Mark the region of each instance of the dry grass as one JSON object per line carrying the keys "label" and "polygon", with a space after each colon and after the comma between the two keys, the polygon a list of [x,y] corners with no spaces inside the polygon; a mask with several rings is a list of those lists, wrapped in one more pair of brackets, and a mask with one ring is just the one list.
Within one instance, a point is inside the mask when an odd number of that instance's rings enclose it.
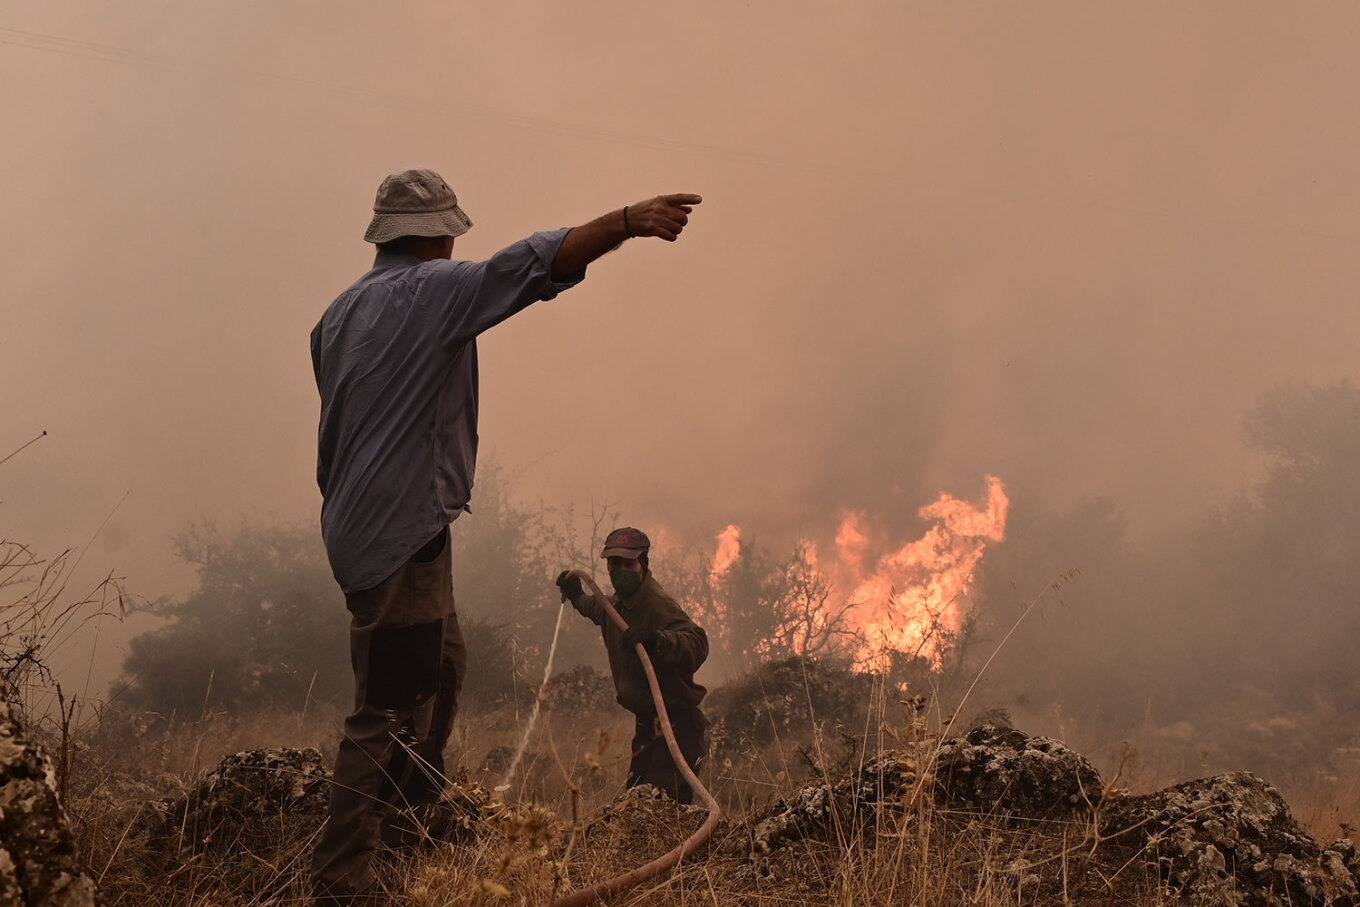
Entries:
{"label": "dry grass", "polygon": [[[807,833],[768,852],[752,854],[753,825],[772,804],[804,787],[830,784],[862,767],[878,751],[932,752],[945,717],[920,715],[879,684],[852,714],[816,715],[809,706],[794,724],[769,723],[770,734],[759,743],[729,738],[704,777],[730,818],[706,850],[679,869],[611,899],[611,905],[911,905],[914,907],[991,907],[1020,904],[1160,906],[1177,902],[1158,876],[1158,854],[1101,836],[1098,817],[1089,811],[1068,821],[1018,821],[1006,816],[943,811],[921,782],[867,810],[841,805]],[[678,845],[704,819],[702,810],[635,796],[619,799],[629,755],[632,718],[617,708],[590,714],[543,714],[515,777],[504,777],[529,713],[513,709],[460,715],[450,751],[461,770],[461,780],[485,799],[472,832],[456,843],[388,853],[380,872],[393,904],[406,906],[548,904],[554,897],[630,870]],[[314,746],[332,758],[340,714],[201,716],[194,719],[109,715],[80,751],[68,804],[83,855],[98,878],[106,904],[138,907],[251,907],[307,903],[307,860],[319,822],[316,817],[279,817],[271,847],[244,851],[232,841],[198,849],[196,857],[168,859],[158,855],[138,832],[138,816],[144,803],[184,792],[225,754],[268,746]],[[1314,773],[1300,776],[1290,793],[1303,793],[1298,818],[1318,837],[1328,840],[1345,830],[1346,803],[1360,803],[1360,786],[1351,780]],[[1091,752],[1105,776],[1145,792],[1186,778],[1163,776],[1164,764],[1155,746],[1138,753],[1114,744],[1083,751],[1081,732],[1063,734],[1082,751]]]}
{"label": "dry grass", "polygon": [[[881,750],[930,752],[946,716],[920,715],[879,684],[851,714],[817,715],[808,707],[796,723],[769,723],[768,740],[728,739],[704,777],[730,817],[707,850],[668,875],[610,899],[610,904],[685,907],[692,905],[884,905],[1000,907],[1013,904],[1091,904],[1151,907],[1177,902],[1158,876],[1158,854],[1103,837],[1091,812],[1068,821],[1020,821],[1004,816],[943,811],[920,784],[870,810],[840,807],[814,830],[763,855],[751,856],[752,827],[771,804],[809,785],[827,785],[854,772]],[[702,810],[633,797],[618,800],[626,772],[632,718],[618,708],[587,714],[543,714],[515,777],[505,779],[511,748],[520,740],[529,712],[506,709],[460,715],[450,751],[466,784],[492,798],[471,833],[458,842],[387,854],[380,873],[395,905],[547,904],[557,896],[635,868],[679,844],[703,819]],[[68,806],[82,852],[111,907],[257,907],[306,903],[308,862],[319,819],[280,815],[269,847],[245,849],[228,840],[186,858],[161,856],[139,832],[138,818],[149,801],[184,792],[227,754],[269,746],[316,747],[331,761],[341,715],[317,710],[295,715],[126,716],[110,713],[78,742]],[[1325,842],[1345,833],[1360,799],[1357,773],[1302,771],[1282,785],[1304,827]],[[1156,739],[1139,752],[1070,726],[1063,735],[1121,786],[1147,792],[1187,778],[1167,773],[1174,757],[1158,750]]]}
{"label": "dry grass", "polygon": [[[878,746],[933,745],[922,720],[896,722],[871,708],[855,745],[827,725],[783,737],[762,749],[738,752],[708,778],[730,809],[730,818],[706,852],[674,872],[610,900],[615,905],[919,905],[925,907],[1059,903],[1158,905],[1169,900],[1147,862],[1093,836],[1091,820],[1023,824],[993,816],[944,812],[916,790],[871,811],[835,810],[825,827],[760,857],[749,857],[750,818],[800,785],[856,768]],[[394,904],[421,907],[463,904],[546,904],[555,896],[628,870],[676,846],[703,820],[703,810],[635,797],[616,802],[626,770],[630,718],[617,710],[597,715],[544,717],[520,772],[465,841],[390,854],[381,872]],[[68,803],[83,854],[99,880],[106,904],[145,907],[256,907],[306,903],[306,870],[316,822],[280,819],[277,840],[270,852],[243,853],[228,842],[187,859],[160,858],[136,832],[139,803],[187,789],[201,771],[235,750],[272,745],[333,745],[337,715],[218,717],[136,729],[134,744],[110,728],[102,741],[116,751],[83,750],[79,785]],[[493,751],[516,741],[522,726],[512,712],[463,716],[451,750],[461,753],[467,782],[488,792],[503,782]]]}

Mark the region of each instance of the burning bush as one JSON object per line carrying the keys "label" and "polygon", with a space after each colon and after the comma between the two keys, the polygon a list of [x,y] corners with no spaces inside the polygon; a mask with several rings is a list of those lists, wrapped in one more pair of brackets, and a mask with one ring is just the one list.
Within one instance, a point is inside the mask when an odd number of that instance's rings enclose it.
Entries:
{"label": "burning bush", "polygon": [[923,658],[938,670],[960,645],[970,626],[974,574],[988,546],[1004,538],[1009,501],[999,479],[988,477],[986,502],[979,507],[945,494],[918,512],[929,527],[920,538],[898,545],[871,527],[868,515],[851,511],[842,517],[827,555],[810,538],[798,539],[788,557],[781,560],[731,524],[718,535],[713,555],[693,557],[680,567],[673,589],[709,634],[717,669],[730,673],[748,671],[760,662],[800,656],[846,659],[862,668],[886,674],[898,663]]}

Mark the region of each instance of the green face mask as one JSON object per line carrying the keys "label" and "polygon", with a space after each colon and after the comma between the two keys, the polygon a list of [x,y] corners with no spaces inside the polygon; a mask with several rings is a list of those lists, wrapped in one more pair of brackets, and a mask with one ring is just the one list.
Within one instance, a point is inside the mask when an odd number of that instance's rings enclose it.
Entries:
{"label": "green face mask", "polygon": [[628,598],[639,589],[643,580],[643,574],[625,570],[610,571],[610,579],[616,593],[622,598]]}

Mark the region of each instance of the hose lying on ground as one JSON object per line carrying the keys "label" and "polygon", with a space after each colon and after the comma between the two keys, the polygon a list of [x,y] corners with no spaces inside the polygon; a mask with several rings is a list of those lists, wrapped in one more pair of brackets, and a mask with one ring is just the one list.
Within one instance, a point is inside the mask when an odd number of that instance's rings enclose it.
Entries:
{"label": "hose lying on ground", "polygon": [[[675,764],[690,787],[701,799],[708,810],[708,816],[702,825],[678,847],[664,855],[631,871],[580,890],[553,901],[550,907],[583,907],[611,894],[634,886],[675,866],[706,842],[723,816],[721,808],[684,759],[674,735],[653,666],[643,646],[639,643],[635,648],[647,678],[666,744]],[[571,573],[588,584],[591,591],[602,604],[609,618],[621,629],[626,631],[628,627],[590,575],[581,569]]]}

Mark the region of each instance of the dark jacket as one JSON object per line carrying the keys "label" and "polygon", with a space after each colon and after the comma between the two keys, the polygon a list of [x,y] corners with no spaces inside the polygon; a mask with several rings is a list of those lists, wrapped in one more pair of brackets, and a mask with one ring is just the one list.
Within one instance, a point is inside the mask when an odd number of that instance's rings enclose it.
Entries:
{"label": "dark jacket", "polygon": [[[693,675],[706,659],[709,649],[706,632],[694,623],[676,602],[648,572],[637,592],[623,601],[616,595],[610,597],[611,602],[628,625],[657,631],[656,642],[649,652],[667,710],[697,708],[707,690],[694,682]],[[637,715],[655,714],[656,710],[644,670],[635,650],[624,645],[623,633],[609,617],[596,597],[587,593],[573,601],[573,606],[601,628],[620,705]]]}

